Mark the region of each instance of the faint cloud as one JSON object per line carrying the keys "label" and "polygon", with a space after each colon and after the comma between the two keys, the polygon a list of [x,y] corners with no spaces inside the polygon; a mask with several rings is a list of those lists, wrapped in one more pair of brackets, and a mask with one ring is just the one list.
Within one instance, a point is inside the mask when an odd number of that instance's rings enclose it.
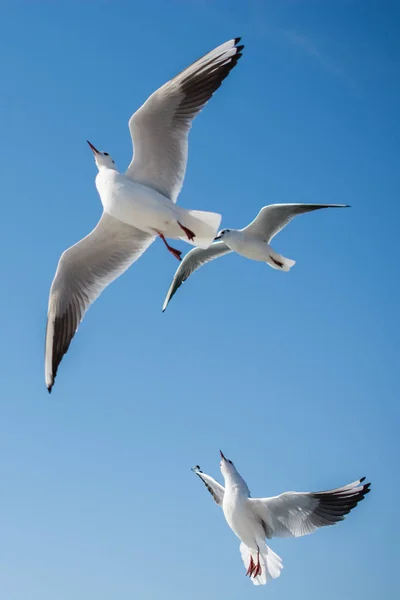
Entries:
{"label": "faint cloud", "polygon": [[316,60],[324,69],[337,77],[339,77],[354,89],[359,89],[357,82],[349,75],[342,65],[321,51],[312,39],[304,35],[300,34],[295,30],[277,27],[272,27],[268,26],[268,32],[278,37],[282,40],[302,50],[309,56]]}

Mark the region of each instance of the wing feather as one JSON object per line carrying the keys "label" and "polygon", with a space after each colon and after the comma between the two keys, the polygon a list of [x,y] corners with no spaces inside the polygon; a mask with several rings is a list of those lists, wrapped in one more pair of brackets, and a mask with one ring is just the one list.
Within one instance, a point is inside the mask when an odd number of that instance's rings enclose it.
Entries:
{"label": "wing feather", "polygon": [[225,489],[222,485],[218,483],[215,479],[208,475],[207,475],[201,471],[199,466],[195,466],[197,467],[192,468],[193,472],[201,479],[212,496],[215,502],[220,506],[222,506]]}
{"label": "wing feather", "polygon": [[370,483],[364,483],[365,477],[361,479],[342,487],[327,491],[310,493],[287,492],[275,497],[267,498],[250,498],[249,501],[253,511],[262,521],[267,538],[278,537],[297,537],[309,534],[321,527],[335,524],[343,520],[348,513],[361,501],[370,490]]}
{"label": "wing feather", "polygon": [[106,287],[123,273],[148,247],[154,241],[155,237],[123,223],[104,212],[99,222],[93,231],[79,242],[65,251],[60,258],[55,276],[50,291],[46,335],[45,360],[45,375],[46,385],[50,393],[53,386],[58,367],[72,340],[86,311]]}
{"label": "wing feather", "polygon": [[212,260],[232,251],[230,249],[224,242],[215,242],[206,249],[199,248],[195,248],[188,252],[179,266],[175,274],[164,301],[162,309],[163,313],[166,309],[168,304],[178,289],[188,278],[192,273],[203,265]]}
{"label": "wing feather", "polygon": [[188,135],[193,120],[216,91],[240,58],[243,47],[238,45],[240,38],[235,38],[219,46],[192,64],[152,94],[130,119],[129,126],[134,148],[134,156],[125,174],[137,181],[155,189],[175,202],[182,186],[186,169],[188,146]]}
{"label": "wing feather", "polygon": [[293,204],[274,204],[266,206],[261,209],[256,217],[243,231],[255,236],[262,237],[267,244],[296,216],[302,214],[325,208],[344,208],[348,205],[332,204]]}

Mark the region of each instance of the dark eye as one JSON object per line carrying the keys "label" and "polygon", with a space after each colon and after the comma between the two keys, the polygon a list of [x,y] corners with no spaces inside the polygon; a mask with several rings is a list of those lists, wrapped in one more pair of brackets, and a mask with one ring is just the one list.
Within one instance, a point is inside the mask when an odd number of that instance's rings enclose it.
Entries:
{"label": "dark eye", "polygon": [[229,460],[227,461],[231,464],[233,464],[231,460]]}
{"label": "dark eye", "polygon": [[106,152],[102,153],[106,156],[109,156],[109,153]]}

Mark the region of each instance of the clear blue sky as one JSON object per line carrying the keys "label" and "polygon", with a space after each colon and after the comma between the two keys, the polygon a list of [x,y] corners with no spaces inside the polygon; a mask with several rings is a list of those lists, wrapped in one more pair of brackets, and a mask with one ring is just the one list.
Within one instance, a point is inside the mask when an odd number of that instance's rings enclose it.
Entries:
{"label": "clear blue sky", "polygon": [[[0,440],[0,595],[3,600],[221,599],[241,600],[265,594],[271,600],[361,598],[393,598],[398,584],[398,525],[399,323],[399,62],[398,13],[393,2],[341,1],[224,2],[149,0],[145,2],[3,2],[0,8],[0,114],[2,289]],[[197,120],[191,132],[188,172],[179,202],[186,207],[221,211],[225,228],[247,224],[263,205],[274,202],[349,203],[352,209],[301,216],[274,240],[275,249],[298,262],[289,275],[232,255],[199,270],[179,291],[165,314],[160,313],[163,299],[178,262],[157,241],[137,264],[107,290],[89,311],[61,366],[51,397],[46,390],[42,371],[48,292],[60,254],[92,229],[102,210],[94,184],[96,169],[86,138],[112,155],[122,170],[132,158],[127,120],[152,91],[206,51],[238,34],[246,45],[242,60]],[[274,495],[286,490],[317,490],[345,484],[365,474],[372,482],[372,492],[345,522],[302,539],[270,542],[285,564],[281,578],[258,590],[245,578],[238,542],[200,481],[189,470],[195,464],[220,479],[218,448],[235,461],[254,495]]]}

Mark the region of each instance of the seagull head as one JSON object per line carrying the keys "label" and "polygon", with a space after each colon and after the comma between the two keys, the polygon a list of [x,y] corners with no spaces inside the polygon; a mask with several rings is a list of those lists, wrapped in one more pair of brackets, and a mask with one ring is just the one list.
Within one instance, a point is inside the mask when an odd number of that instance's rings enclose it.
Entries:
{"label": "seagull head", "polygon": [[231,460],[227,459],[224,455],[220,449],[221,460],[220,465],[221,472],[223,476],[225,483],[225,487],[227,488],[232,486],[236,486],[244,495],[250,496],[250,493],[246,483],[240,474]]}
{"label": "seagull head", "polygon": [[228,235],[226,234],[230,234],[231,232],[231,230],[229,229],[222,229],[214,239],[214,241],[222,239]]}
{"label": "seagull head", "polygon": [[220,449],[220,454],[221,458],[220,467],[222,475],[223,475],[225,479],[227,476],[231,476],[235,474],[236,473],[236,469],[231,460],[227,459],[224,455],[222,451]]}
{"label": "seagull head", "polygon": [[97,150],[91,142],[87,141],[87,142],[91,149],[94,155],[95,161],[98,168],[104,167],[112,169],[116,169],[115,163],[111,156],[106,152],[101,152]]}

